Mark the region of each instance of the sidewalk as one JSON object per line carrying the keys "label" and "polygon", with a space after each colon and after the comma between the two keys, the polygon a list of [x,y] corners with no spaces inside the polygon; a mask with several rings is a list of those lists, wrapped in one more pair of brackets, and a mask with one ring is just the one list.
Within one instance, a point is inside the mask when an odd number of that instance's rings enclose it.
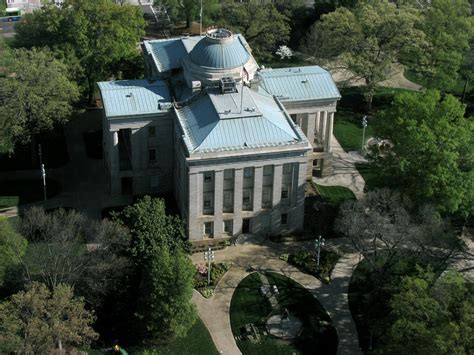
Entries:
{"label": "sidewalk", "polygon": [[[249,274],[246,270],[251,266],[254,270],[262,272],[267,271],[277,272],[291,278],[305,287],[316,297],[328,313],[337,332],[339,341],[338,354],[360,354],[357,332],[349,310],[347,295],[348,288],[353,269],[359,260],[358,254],[347,254],[342,257],[333,271],[331,284],[325,285],[313,276],[303,273],[294,267],[278,258],[280,254],[293,252],[302,249],[307,249],[307,243],[299,243],[277,244],[270,243],[262,245],[240,245],[231,247],[215,253],[215,262],[232,261],[234,264],[217,286],[213,298],[205,299],[196,291],[193,297],[193,301],[196,305],[200,316],[207,327],[218,350],[227,355],[242,354],[235,343],[230,324],[230,305],[233,293],[239,282]],[[193,263],[203,263],[203,258],[200,252],[192,256]],[[329,240],[326,245],[346,244],[341,240]]]}
{"label": "sidewalk", "polygon": [[331,144],[333,156],[333,171],[332,175],[324,178],[319,178],[313,177],[313,181],[317,184],[325,186],[343,186],[352,190],[358,200],[364,195],[365,182],[354,164],[358,163],[367,163],[366,159],[356,152],[345,152],[341,145],[339,143],[334,135],[333,135]]}

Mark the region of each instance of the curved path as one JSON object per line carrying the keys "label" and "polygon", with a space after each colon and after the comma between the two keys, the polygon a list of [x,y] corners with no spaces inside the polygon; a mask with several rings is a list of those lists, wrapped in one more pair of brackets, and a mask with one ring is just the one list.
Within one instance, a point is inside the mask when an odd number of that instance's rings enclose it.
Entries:
{"label": "curved path", "polygon": [[[246,270],[251,267],[256,271],[270,271],[280,273],[291,278],[305,287],[316,297],[328,313],[337,332],[339,341],[338,354],[360,354],[357,332],[349,310],[347,295],[348,288],[353,269],[360,259],[357,254],[347,253],[341,258],[333,271],[331,284],[325,286],[316,278],[300,271],[286,262],[278,259],[280,254],[308,248],[309,243],[269,244],[259,245],[241,245],[228,248],[222,251],[215,251],[215,262],[231,261],[235,264],[220,281],[212,298],[206,300],[197,291],[193,296],[193,301],[196,305],[200,316],[210,332],[216,346],[222,353],[227,355],[242,354],[235,343],[230,324],[230,305],[233,293],[241,280],[249,274]],[[327,241],[327,247],[348,248],[342,240]],[[203,263],[203,256],[199,253],[192,256],[193,263]]]}

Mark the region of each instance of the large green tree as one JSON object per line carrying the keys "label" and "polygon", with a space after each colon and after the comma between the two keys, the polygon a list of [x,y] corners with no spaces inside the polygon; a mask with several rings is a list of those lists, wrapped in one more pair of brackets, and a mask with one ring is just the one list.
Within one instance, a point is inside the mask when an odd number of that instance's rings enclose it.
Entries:
{"label": "large green tree", "polygon": [[107,80],[112,76],[117,74],[117,64],[133,60],[138,54],[138,43],[144,32],[145,23],[140,8],[132,5],[119,5],[109,0],[66,0],[60,9],[52,5],[42,7],[42,9],[24,16],[24,20],[17,25],[16,32],[16,44],[23,47],[46,46],[59,50],[63,53],[74,53],[83,68],[84,79],[82,83],[90,101],[93,97],[95,84],[99,80]]}
{"label": "large green tree", "polygon": [[347,70],[356,79],[362,79],[365,83],[366,96],[370,111],[372,100],[376,86],[395,72],[397,62],[403,62],[406,58],[410,58],[418,52],[420,45],[424,43],[424,33],[416,27],[421,20],[420,11],[412,7],[400,6],[384,1],[360,1],[352,10],[341,6],[333,12],[322,16],[321,21],[316,22],[311,28],[302,50],[330,67]]}
{"label": "large green tree", "polygon": [[0,286],[3,286],[4,279],[5,275],[12,266],[18,265],[26,250],[27,242],[23,237],[14,230],[7,218],[3,217],[0,217]]}
{"label": "large green tree", "polygon": [[79,91],[77,86],[70,78],[67,67],[61,60],[57,60],[51,50],[34,48],[30,50],[18,49],[8,53],[8,49],[4,49],[6,65],[3,69],[4,76],[0,78],[0,152],[12,151],[16,143],[28,143],[37,134],[45,130],[49,130],[56,124],[62,124],[68,120],[73,110],[73,103],[79,98]]}
{"label": "large green tree", "polygon": [[94,320],[93,314],[84,308],[84,302],[78,298],[74,298],[72,288],[62,284],[58,285],[51,292],[44,284],[33,283],[27,292],[23,291],[14,295],[8,300],[0,304],[0,353],[49,353],[56,348],[68,348],[72,346],[87,346],[93,340],[97,338],[97,334],[91,327]]}
{"label": "large green tree", "polygon": [[472,354],[474,350],[474,297],[462,275],[454,271],[450,271],[437,278],[431,270],[418,268],[418,275],[404,277],[401,282],[399,293],[394,296],[391,303],[392,311],[395,321],[390,329],[387,346],[381,353],[401,354],[406,353],[415,354]]}
{"label": "large green tree", "polygon": [[[193,21],[199,21],[201,13],[200,2],[193,0],[155,0],[155,4],[164,5],[171,19],[175,23],[182,20],[186,21],[186,26],[188,29]],[[202,0],[202,15],[203,25],[205,26],[211,23],[211,19],[217,15],[219,11],[219,7],[218,0]]]}
{"label": "large green tree", "polygon": [[459,81],[461,67],[469,51],[470,43],[474,36],[474,18],[471,12],[471,6],[467,0],[433,0],[423,13],[424,17],[420,27],[426,35],[427,42],[423,49],[421,56],[417,57],[412,65],[413,69],[419,73],[431,88],[437,88],[444,91],[450,91]]}
{"label": "large green tree", "polygon": [[429,91],[422,93],[403,93],[396,96],[391,107],[381,116],[378,131],[381,137],[390,140],[393,145],[387,153],[376,152],[373,158],[381,173],[391,177],[397,181],[397,185],[418,203],[434,202],[442,211],[453,213],[457,212],[466,217],[473,215],[474,209],[474,124],[473,120],[464,117],[465,107],[454,97],[450,95],[443,96],[437,91]]}
{"label": "large green tree", "polygon": [[263,4],[255,2],[249,2],[245,3],[231,3],[223,5],[222,12],[222,17],[223,25],[227,27],[235,33],[241,33],[249,43],[256,56],[262,58],[267,58],[271,57],[277,45],[284,44],[288,41],[290,32],[289,20],[286,16],[278,11],[272,3]]}
{"label": "large green tree", "polygon": [[186,254],[181,250],[172,251],[165,245],[156,249],[147,264],[146,275],[143,279],[141,304],[146,306],[141,309],[143,320],[146,326],[147,335],[152,339],[168,340],[177,337],[183,337],[192,326],[197,318],[194,305],[190,302],[193,292],[195,268]]}
{"label": "large green tree", "polygon": [[189,243],[185,234],[184,225],[180,218],[166,213],[165,203],[163,199],[145,196],[134,204],[126,207],[123,211],[116,216],[116,220],[120,221],[129,228],[132,236],[130,247],[130,251],[132,256],[138,265],[144,265],[148,259],[154,255],[155,251],[164,246],[172,250],[182,249],[189,252]]}

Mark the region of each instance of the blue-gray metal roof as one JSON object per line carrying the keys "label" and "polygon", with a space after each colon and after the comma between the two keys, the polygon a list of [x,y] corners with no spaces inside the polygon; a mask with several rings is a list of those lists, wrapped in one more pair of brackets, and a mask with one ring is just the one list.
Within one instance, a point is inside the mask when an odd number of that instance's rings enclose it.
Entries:
{"label": "blue-gray metal roof", "polygon": [[128,116],[158,113],[168,110],[159,106],[163,103],[169,103],[171,100],[169,91],[165,81],[158,80],[151,82],[144,80],[124,80],[120,81],[100,82],[98,84],[101,94],[106,117]]}
{"label": "blue-gray metal roof", "polygon": [[182,128],[185,133],[184,140],[190,153],[208,152],[267,147],[300,143],[304,141],[304,136],[273,98],[261,95],[244,87],[244,92],[223,95],[210,93],[203,96],[189,105],[177,110],[177,115]]}
{"label": "blue-gray metal roof", "polygon": [[145,41],[144,44],[148,51],[151,53],[157,67],[160,72],[164,72],[173,69],[180,68],[182,58],[188,53],[181,39],[177,39]]}
{"label": "blue-gray metal roof", "polygon": [[250,53],[249,53],[240,39],[238,35],[233,35],[230,40],[222,42],[217,42],[207,37],[200,40],[194,47],[189,54],[189,59],[197,65],[204,67],[224,69],[236,68],[246,63],[250,58]]}
{"label": "blue-gray metal roof", "polygon": [[274,69],[267,69],[259,71],[259,76],[261,80],[258,91],[262,93],[278,97],[280,101],[320,100],[321,99],[338,99],[341,97],[336,85],[330,73],[318,66],[309,66],[305,67],[288,68]]}

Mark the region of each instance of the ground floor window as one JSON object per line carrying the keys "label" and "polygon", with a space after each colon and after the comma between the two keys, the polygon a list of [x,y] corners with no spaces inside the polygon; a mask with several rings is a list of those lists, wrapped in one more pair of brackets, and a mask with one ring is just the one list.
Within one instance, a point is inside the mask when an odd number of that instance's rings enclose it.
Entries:
{"label": "ground floor window", "polygon": [[204,235],[210,238],[214,237],[213,236],[213,222],[205,222],[204,225]]}
{"label": "ground floor window", "polygon": [[287,225],[288,223],[288,214],[286,213],[282,214],[281,215],[281,225]]}
{"label": "ground floor window", "polygon": [[228,235],[232,235],[233,220],[224,220],[223,223],[224,233]]}

